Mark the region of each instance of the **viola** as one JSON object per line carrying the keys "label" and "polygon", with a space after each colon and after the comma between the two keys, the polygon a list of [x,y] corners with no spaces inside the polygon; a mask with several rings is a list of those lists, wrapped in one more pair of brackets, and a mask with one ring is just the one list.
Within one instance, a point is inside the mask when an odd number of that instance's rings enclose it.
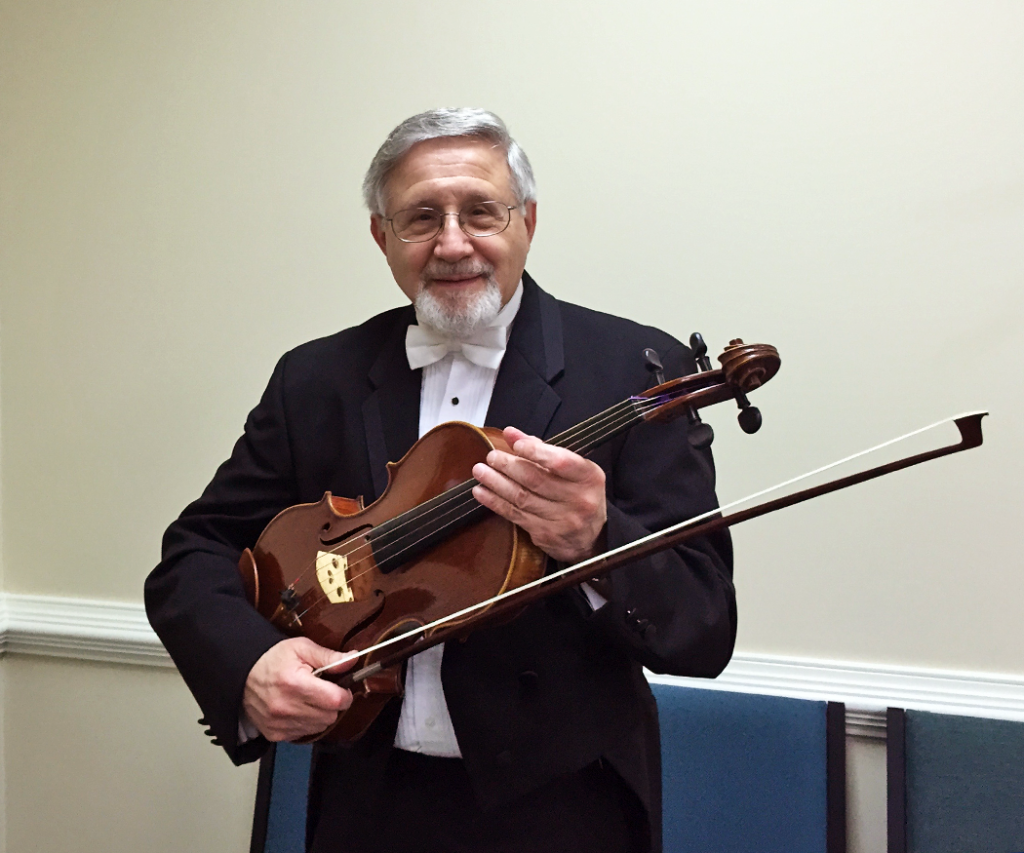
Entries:
{"label": "viola", "polygon": [[[388,665],[374,651],[360,655],[358,678],[335,679],[353,690],[353,704],[330,729],[310,740],[352,741],[364,733],[388,701],[402,692],[400,662],[412,654],[401,651],[439,636],[463,635],[483,623],[492,609],[503,619],[510,619],[526,605],[494,608],[484,603],[535,582],[543,577],[546,558],[523,530],[486,509],[473,498],[471,468],[493,449],[510,450],[500,431],[452,421],[426,433],[398,463],[388,463],[388,485],[381,497],[367,508],[360,500],[325,494],[319,502],[286,508],[270,522],[252,549],[244,551],[238,565],[249,601],[261,614],[288,636],[303,636],[338,652],[387,647]],[[775,347],[733,340],[719,358],[722,367],[712,370],[702,339],[693,335],[699,372],[661,384],[621,402],[547,441],[583,455],[641,422],[686,416],[691,423],[690,440],[700,447],[710,442],[710,428],[700,422],[699,409],[731,399],[739,403],[741,428],[752,433],[760,426],[760,415],[745,396],[775,376],[781,362]],[[645,351],[650,370],[661,380],[656,353]]]}

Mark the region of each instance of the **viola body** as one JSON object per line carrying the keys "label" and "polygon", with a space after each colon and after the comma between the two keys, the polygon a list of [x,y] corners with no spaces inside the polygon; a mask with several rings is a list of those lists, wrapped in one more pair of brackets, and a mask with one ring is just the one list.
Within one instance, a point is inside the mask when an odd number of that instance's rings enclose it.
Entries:
{"label": "viola body", "polygon": [[[289,636],[304,636],[331,650],[354,651],[368,648],[390,637],[423,626],[541,576],[546,558],[522,529],[484,509],[462,490],[447,498],[451,491],[472,481],[472,467],[494,449],[510,450],[499,430],[450,421],[426,433],[398,463],[388,463],[388,487],[379,499],[364,509],[361,499],[338,498],[327,492],[318,503],[293,506],[276,515],[251,550],[244,551],[239,567],[250,603],[269,621]],[[401,666],[394,666],[360,682],[353,690],[354,702],[331,729],[316,738],[346,742],[360,737],[388,701],[402,692]],[[440,501],[442,515],[418,512]],[[371,655],[364,655],[360,668],[374,663]]]}

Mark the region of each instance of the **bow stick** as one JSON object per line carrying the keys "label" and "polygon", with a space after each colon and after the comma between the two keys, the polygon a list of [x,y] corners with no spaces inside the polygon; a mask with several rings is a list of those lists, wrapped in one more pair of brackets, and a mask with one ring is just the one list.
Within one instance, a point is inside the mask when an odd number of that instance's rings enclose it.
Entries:
{"label": "bow stick", "polygon": [[[435,645],[464,635],[486,624],[509,617],[513,612],[554,593],[604,575],[625,564],[667,549],[695,537],[708,534],[781,509],[925,462],[979,446],[983,443],[981,420],[989,413],[980,411],[942,420],[800,475],[597,556],[590,558],[447,616],[383,641],[361,651],[348,653],[345,658],[315,670],[313,675],[319,675],[344,663],[401,643],[407,644],[382,656],[373,663],[335,679],[339,685],[348,688]],[[951,422],[957,426],[961,439],[958,443],[917,454],[781,497],[726,515],[721,513],[831,469]],[[454,625],[448,624],[479,611],[477,618]]]}

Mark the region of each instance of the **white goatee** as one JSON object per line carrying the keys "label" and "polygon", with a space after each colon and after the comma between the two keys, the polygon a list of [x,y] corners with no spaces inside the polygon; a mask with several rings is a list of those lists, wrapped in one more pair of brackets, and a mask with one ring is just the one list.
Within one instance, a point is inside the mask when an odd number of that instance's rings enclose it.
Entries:
{"label": "white goatee", "polygon": [[442,336],[457,340],[464,340],[478,330],[486,327],[496,318],[502,307],[501,293],[500,288],[493,276],[489,275],[484,290],[470,297],[468,301],[461,304],[439,297],[428,288],[422,288],[416,298],[414,304],[418,323],[435,331]]}

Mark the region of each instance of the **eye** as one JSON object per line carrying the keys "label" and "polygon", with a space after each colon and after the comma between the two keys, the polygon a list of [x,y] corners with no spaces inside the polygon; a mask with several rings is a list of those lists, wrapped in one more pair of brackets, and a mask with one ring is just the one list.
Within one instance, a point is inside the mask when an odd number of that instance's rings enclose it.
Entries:
{"label": "eye", "polygon": [[400,236],[425,236],[430,234],[438,228],[441,217],[439,212],[430,208],[409,208],[397,212],[392,218],[392,223],[396,233]]}

